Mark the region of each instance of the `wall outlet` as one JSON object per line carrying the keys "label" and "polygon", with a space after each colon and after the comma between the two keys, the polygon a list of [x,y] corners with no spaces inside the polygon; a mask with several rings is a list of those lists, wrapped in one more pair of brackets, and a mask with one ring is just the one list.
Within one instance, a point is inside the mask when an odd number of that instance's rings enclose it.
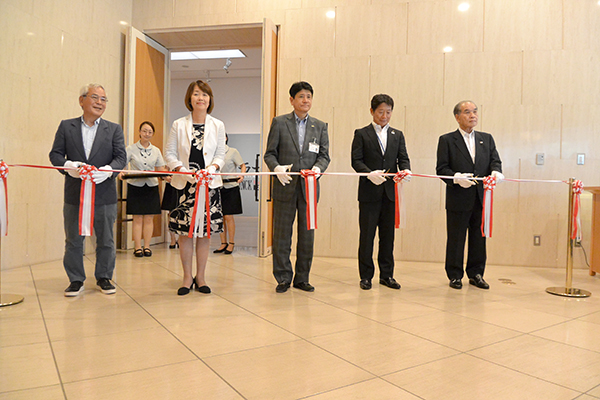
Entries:
{"label": "wall outlet", "polygon": [[578,153],[577,156],[577,165],[584,165],[585,163],[585,154],[583,153]]}
{"label": "wall outlet", "polygon": [[534,235],[533,238],[533,245],[536,246],[541,246],[541,235]]}
{"label": "wall outlet", "polygon": [[543,153],[537,153],[536,156],[536,165],[544,165],[545,158],[545,154]]}

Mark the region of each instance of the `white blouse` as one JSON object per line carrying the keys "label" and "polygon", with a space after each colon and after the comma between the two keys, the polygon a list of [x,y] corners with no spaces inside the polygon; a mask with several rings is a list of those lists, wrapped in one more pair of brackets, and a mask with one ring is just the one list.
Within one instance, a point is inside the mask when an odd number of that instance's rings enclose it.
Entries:
{"label": "white blouse", "polygon": [[[128,146],[126,150],[127,152],[127,162],[130,166],[130,170],[149,171],[155,171],[155,167],[162,167],[166,165],[162,155],[160,149],[154,145],[150,144],[148,148],[144,148],[139,141]],[[139,187],[146,185],[153,187],[158,185],[158,178],[154,177],[147,178],[128,179],[126,183]]]}

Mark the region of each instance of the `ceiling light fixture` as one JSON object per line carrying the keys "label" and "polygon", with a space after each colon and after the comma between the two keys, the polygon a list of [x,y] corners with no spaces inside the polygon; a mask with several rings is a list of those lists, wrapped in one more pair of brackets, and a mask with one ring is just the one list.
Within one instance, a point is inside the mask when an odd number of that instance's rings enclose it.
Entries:
{"label": "ceiling light fixture", "polygon": [[331,19],[335,18],[336,13],[334,12],[336,11],[331,10],[326,12],[326,17]]}
{"label": "ceiling light fixture", "polygon": [[223,68],[228,75],[229,72],[229,67],[231,66],[232,62],[229,58],[226,61],[226,62]]}
{"label": "ceiling light fixture", "polygon": [[449,46],[447,46],[442,50],[447,53],[449,52],[452,52],[453,48]]}
{"label": "ceiling light fixture", "polygon": [[470,4],[465,2],[466,3],[462,3],[458,6],[458,10],[462,12],[463,12],[467,11],[470,7]]}
{"label": "ceiling light fixture", "polygon": [[231,50],[219,50],[201,51],[179,52],[171,52],[171,60],[174,61],[186,60],[207,59],[218,59],[241,58],[245,58],[246,56],[241,50],[237,49],[233,49]]}

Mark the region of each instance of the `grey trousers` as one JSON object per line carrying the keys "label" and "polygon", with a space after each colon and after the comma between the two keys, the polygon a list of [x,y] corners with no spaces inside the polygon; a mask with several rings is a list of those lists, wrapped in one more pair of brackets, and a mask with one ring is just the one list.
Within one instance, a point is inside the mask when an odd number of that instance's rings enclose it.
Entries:
{"label": "grey trousers", "polygon": [[[286,282],[291,283],[293,278],[293,283],[309,282],[309,275],[313,258],[314,236],[314,230],[307,230],[306,225],[307,220],[306,215],[306,210],[307,204],[301,192],[301,185],[298,184],[292,200],[290,201],[273,200],[273,274],[278,283]],[[292,229],[296,214],[298,215],[297,230],[297,246],[296,253],[295,276],[293,272],[290,259],[292,236]]]}
{"label": "grey trousers", "polygon": [[[115,266],[116,254],[113,231],[115,221],[117,214],[117,204],[108,204],[110,205],[95,206],[94,213],[94,232],[96,236],[96,253],[95,276],[96,280],[103,278],[112,279],[113,273]],[[63,260],[64,267],[70,281],[85,281],[86,277],[84,267],[83,258],[84,243],[85,237],[79,235],[79,205],[64,204],[63,211],[64,218],[65,242],[65,252]]]}

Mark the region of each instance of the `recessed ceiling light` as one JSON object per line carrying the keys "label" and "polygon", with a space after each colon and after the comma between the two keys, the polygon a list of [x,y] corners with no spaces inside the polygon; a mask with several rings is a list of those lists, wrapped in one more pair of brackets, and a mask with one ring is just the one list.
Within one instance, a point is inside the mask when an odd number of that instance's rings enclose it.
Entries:
{"label": "recessed ceiling light", "polygon": [[452,52],[453,49],[451,48],[453,47],[447,46],[442,50],[445,52]]}
{"label": "recessed ceiling light", "polygon": [[334,12],[336,11],[331,10],[329,11],[327,11],[326,14],[327,17],[332,19],[335,18],[336,13]]}
{"label": "recessed ceiling light", "polygon": [[462,3],[458,6],[458,10],[462,12],[463,12],[467,11],[470,7],[469,3],[468,3],[464,2],[466,3]]}
{"label": "recessed ceiling light", "polygon": [[124,26],[130,25],[127,23],[129,22],[124,21],[120,21],[119,23]]}
{"label": "recessed ceiling light", "polygon": [[204,51],[182,52],[171,52],[171,60],[184,60],[207,59],[216,59],[239,58],[245,58],[246,56],[243,52],[238,49],[234,49],[230,50],[216,50]]}

